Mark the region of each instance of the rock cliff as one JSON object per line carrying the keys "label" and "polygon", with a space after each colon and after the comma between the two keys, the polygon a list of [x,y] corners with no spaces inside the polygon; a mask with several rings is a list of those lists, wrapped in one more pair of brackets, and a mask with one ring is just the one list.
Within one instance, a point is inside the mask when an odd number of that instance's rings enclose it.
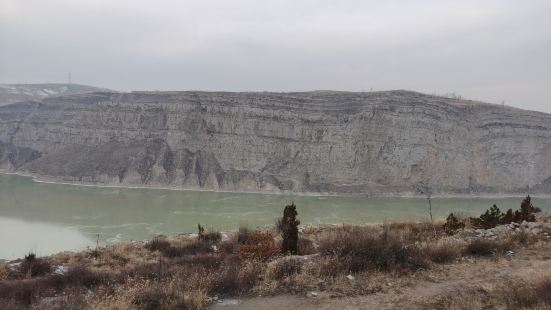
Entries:
{"label": "rock cliff", "polygon": [[371,195],[415,193],[420,186],[428,186],[436,194],[525,193],[530,186],[532,192],[551,194],[551,115],[478,102],[444,98],[407,91],[372,92],[364,93],[322,91],[294,93],[193,92],[140,92],[124,93],[102,92],[47,98],[39,102],[26,102],[0,107],[0,168],[6,171],[25,172],[51,179],[76,182],[219,190],[279,192],[283,191]]}

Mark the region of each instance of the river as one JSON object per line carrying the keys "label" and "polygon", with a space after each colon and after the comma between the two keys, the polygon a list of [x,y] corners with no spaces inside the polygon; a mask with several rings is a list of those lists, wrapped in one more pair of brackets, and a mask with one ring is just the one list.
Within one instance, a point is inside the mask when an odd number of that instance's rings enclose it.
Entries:
{"label": "river", "polygon": [[[213,192],[81,186],[35,182],[31,177],[0,174],[0,259],[12,259],[20,257],[29,252],[45,255],[67,250],[79,250],[95,245],[98,240],[101,245],[126,240],[145,240],[159,234],[195,233],[198,222],[206,227],[221,230],[231,230],[243,225],[253,228],[259,226],[273,225],[282,212],[283,206],[292,201],[296,203],[300,219],[303,224],[331,223],[335,224],[346,223],[356,224],[389,222],[403,220],[422,221],[428,218],[426,198],[380,198],[280,195]],[[434,217],[441,220],[451,212],[467,215],[478,215],[495,203],[503,210],[510,208],[517,209],[523,198],[437,198],[432,200]],[[551,212],[551,198],[535,199],[535,205]]]}

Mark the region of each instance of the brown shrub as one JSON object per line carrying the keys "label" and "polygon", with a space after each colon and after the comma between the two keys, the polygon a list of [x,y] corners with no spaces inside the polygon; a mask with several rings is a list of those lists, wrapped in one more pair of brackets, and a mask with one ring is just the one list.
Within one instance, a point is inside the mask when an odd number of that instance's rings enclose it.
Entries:
{"label": "brown shrub", "polygon": [[182,245],[174,246],[170,246],[162,250],[163,255],[174,258],[175,257],[180,257],[185,255],[202,254],[210,253],[214,252],[212,244],[198,240],[189,241]]}
{"label": "brown shrub", "polygon": [[504,280],[495,290],[495,298],[501,300],[505,303],[507,309],[528,309],[537,308],[544,305],[551,308],[551,278],[533,282],[529,282],[522,279],[517,278],[513,280],[513,279]]}
{"label": "brown shrub", "polygon": [[443,296],[433,296],[430,301],[417,306],[422,309],[455,309],[453,310],[487,309],[551,309],[551,280],[548,279],[530,282],[519,278],[504,279],[493,289],[478,287],[457,291],[452,294],[447,294]]}
{"label": "brown shrub", "polygon": [[300,273],[302,268],[303,263],[303,259],[293,256],[288,256],[290,257],[285,257],[275,260],[271,262],[267,265],[266,274],[269,279],[276,280],[280,280],[287,277]]}
{"label": "brown shrub", "polygon": [[158,251],[163,252],[170,248],[171,246],[170,242],[166,240],[166,238],[162,236],[158,236],[156,237],[155,237],[144,245],[145,248],[151,251]]}
{"label": "brown shrub", "polygon": [[131,267],[125,268],[119,273],[119,278],[124,279],[130,278],[151,279],[157,279],[162,277],[168,273],[167,267],[165,265],[162,260],[161,261],[152,263],[151,262],[145,263],[141,263]]}
{"label": "brown shrub", "polygon": [[151,286],[147,286],[141,290],[136,293],[132,301],[132,302],[138,309],[149,310],[155,310],[161,308],[163,300],[167,299],[168,296],[158,287]]}
{"label": "brown shrub", "polygon": [[97,305],[93,308],[106,309],[104,308],[125,309],[129,308],[138,309],[192,309],[194,310],[205,309],[207,301],[207,296],[204,290],[192,288],[192,285],[183,285],[187,280],[176,277],[165,281],[158,281],[132,282],[116,290],[124,290],[116,292],[115,296],[119,297],[119,300],[115,300],[115,306],[111,297],[105,300],[109,303],[102,301],[104,304]]}
{"label": "brown shrub", "polygon": [[464,251],[465,255],[480,256],[491,256],[501,254],[508,250],[510,250],[512,247],[509,242],[506,242],[502,240],[493,240],[489,239],[475,238],[468,243]]}
{"label": "brown shrub", "polygon": [[238,230],[237,237],[237,243],[240,244],[244,244],[254,242],[253,237],[255,233],[255,231],[248,228],[249,227],[244,226],[240,226]]}
{"label": "brown shrub", "polygon": [[525,230],[519,230],[521,231],[517,231],[510,235],[510,239],[509,242],[515,244],[513,245],[522,246],[527,246],[531,245],[535,243],[539,240],[538,236],[529,232]]}
{"label": "brown shrub", "polygon": [[90,249],[86,252],[86,256],[87,258],[98,259],[101,257],[102,253],[100,248],[96,248],[94,249]]}
{"label": "brown shrub", "polygon": [[0,282],[0,299],[11,300],[15,302],[27,305],[31,304],[37,297],[44,293],[59,292],[68,287],[90,287],[111,282],[116,279],[109,274],[97,272],[81,267],[71,268],[66,274],[61,275],[57,274],[51,274],[43,277],[23,280],[9,280]]}
{"label": "brown shrub", "polygon": [[109,283],[116,280],[115,276],[109,272],[93,270],[85,267],[79,266],[70,268],[65,274],[61,275],[52,275],[44,279],[44,283],[51,287],[58,289],[70,286],[83,286],[89,288],[95,286],[104,284]]}
{"label": "brown shrub", "polygon": [[200,241],[210,244],[218,244],[221,240],[222,236],[221,236],[220,232],[216,231],[208,231],[208,232],[200,234],[198,238],[199,238]]}
{"label": "brown shrub", "polygon": [[10,268],[9,268],[7,263],[0,262],[0,281],[8,278],[8,277],[10,273]]}
{"label": "brown shrub", "polygon": [[313,241],[310,240],[302,237],[299,237],[298,242],[298,255],[308,255],[315,254],[316,252]]}
{"label": "brown shrub", "polygon": [[331,256],[321,256],[316,265],[317,267],[316,273],[322,277],[335,277],[347,269],[346,266],[343,266],[343,263]]}
{"label": "brown shrub", "polygon": [[438,225],[433,225],[432,223],[426,222],[416,223],[418,222],[399,222],[387,224],[383,227],[388,231],[392,231],[398,234],[402,234],[408,241],[415,242],[419,242],[428,241],[437,238],[443,234],[443,227]]}
{"label": "brown shrub", "polygon": [[236,248],[236,244],[234,241],[230,240],[229,241],[225,241],[220,243],[219,246],[219,252],[225,254],[232,254],[234,253]]}
{"label": "brown shrub", "polygon": [[239,288],[240,292],[243,293],[248,291],[254,287],[259,280],[260,275],[265,268],[265,264],[260,261],[251,260],[244,262],[241,266],[239,270],[237,281]]}
{"label": "brown shrub", "polygon": [[1,299],[0,297],[0,309],[7,310],[23,310],[28,308],[23,304],[14,300],[8,299]]}
{"label": "brown shrub", "polygon": [[181,257],[176,258],[175,260],[171,261],[171,263],[179,265],[201,266],[206,268],[215,269],[219,267],[224,262],[221,256],[217,254],[197,254],[195,255],[189,255]]}
{"label": "brown shrub", "polygon": [[247,292],[257,283],[259,276],[262,272],[264,265],[257,261],[251,260],[244,262],[223,262],[218,267],[212,268],[201,266],[186,266],[178,268],[173,274],[177,274],[177,278],[176,282],[180,289],[186,291],[200,290],[210,295],[232,295],[241,294]]}
{"label": "brown shrub", "polygon": [[320,253],[324,256],[331,256],[338,260],[342,267],[348,272],[357,272],[367,270],[376,270],[395,271],[403,269],[409,269],[413,270],[425,266],[420,252],[409,236],[398,233],[386,227],[382,232],[376,233],[371,233],[367,227],[353,227],[347,228],[337,229],[333,231],[320,242]]}
{"label": "brown shrub", "polygon": [[242,235],[240,229],[240,233],[238,236],[238,244],[236,248],[237,253],[240,258],[244,260],[255,259],[265,260],[278,254],[279,252],[279,248],[271,234],[269,232],[255,231],[251,233],[247,232],[248,233]]}
{"label": "brown shrub", "polygon": [[191,290],[183,293],[183,297],[181,303],[174,307],[168,307],[174,309],[179,309],[200,310],[205,309],[207,302],[207,295],[205,291],[201,290]]}
{"label": "brown shrub", "polygon": [[461,257],[462,253],[462,247],[458,243],[445,240],[440,240],[437,242],[429,243],[423,251],[427,258],[433,262],[438,263],[448,263],[452,262]]}
{"label": "brown shrub", "polygon": [[542,281],[536,285],[534,291],[537,299],[547,305],[551,306],[551,279],[547,279]]}
{"label": "brown shrub", "polygon": [[30,305],[37,296],[39,291],[42,287],[40,281],[33,279],[28,280],[8,281],[0,282],[0,299],[23,305]]}
{"label": "brown shrub", "polygon": [[26,276],[34,277],[39,276],[43,276],[51,272],[52,267],[49,261],[43,258],[37,258],[34,253],[29,253],[24,259],[19,266],[18,271],[22,274]]}

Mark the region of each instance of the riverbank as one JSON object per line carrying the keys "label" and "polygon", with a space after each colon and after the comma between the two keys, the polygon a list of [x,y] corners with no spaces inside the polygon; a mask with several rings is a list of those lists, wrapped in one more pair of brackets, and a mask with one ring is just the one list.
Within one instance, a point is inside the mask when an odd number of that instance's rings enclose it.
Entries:
{"label": "riverbank", "polygon": [[[395,223],[365,226],[333,225],[310,226],[299,230],[298,255],[284,256],[279,252],[281,237],[275,229],[250,230],[244,229],[230,233],[205,232],[200,236],[193,234],[159,237],[147,242],[126,242],[103,247],[93,247],[81,252],[68,252],[40,258],[29,257],[0,264],[0,300],[2,307],[14,309],[32,307],[44,309],[67,308],[110,309],[203,309],[209,307],[215,309],[285,309],[291,306],[307,309],[360,309],[369,306],[379,309],[403,307],[406,303],[412,308],[455,309],[471,309],[474,301],[489,307],[511,306],[520,303],[522,307],[551,306],[551,300],[538,291],[551,283],[551,215],[539,213],[536,223],[496,229],[490,234],[468,227],[449,232],[439,222],[435,226],[425,223]],[[502,293],[531,288],[532,300],[505,299]]]}
{"label": "riverbank", "polygon": [[[381,198],[411,198],[426,199],[425,195],[408,192],[387,193],[367,194],[363,193],[355,194],[348,194],[321,192],[302,192],[280,191],[258,191],[238,190],[240,191],[207,189],[196,187],[189,188],[177,187],[170,187],[153,184],[146,186],[138,186],[102,183],[98,182],[69,182],[56,177],[20,172],[9,172],[0,168],[0,174],[21,176],[30,178],[37,183],[53,184],[75,186],[106,188],[139,189],[166,190],[173,191],[206,192],[232,193],[245,194],[280,195],[288,196],[311,197],[331,197],[354,198],[360,197]],[[518,193],[487,193],[465,194],[445,194],[437,193],[430,196],[433,198],[485,198],[489,199],[494,198],[520,198],[526,196],[527,192],[520,192]],[[531,195],[536,198],[551,199],[551,194],[536,194]]]}

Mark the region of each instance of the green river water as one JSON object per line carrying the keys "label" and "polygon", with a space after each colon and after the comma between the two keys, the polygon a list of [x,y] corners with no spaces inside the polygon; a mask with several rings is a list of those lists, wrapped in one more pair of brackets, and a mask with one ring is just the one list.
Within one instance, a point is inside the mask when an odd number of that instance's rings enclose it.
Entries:
{"label": "green river water", "polygon": [[[186,191],[80,186],[34,182],[30,177],[0,174],[0,259],[15,259],[31,251],[43,256],[65,250],[78,250],[95,245],[98,234],[100,245],[125,240],[145,240],[159,234],[195,233],[198,222],[207,227],[222,230],[232,230],[243,224],[249,227],[273,225],[285,205],[293,200],[297,205],[300,219],[303,224],[377,223],[404,220],[422,221],[427,219],[427,201],[420,198],[379,198],[277,195]],[[433,198],[433,212],[436,218],[441,219],[451,212],[469,215],[478,215],[495,203],[502,209],[518,208],[521,198]],[[535,205],[551,212],[551,198],[535,199]]]}

